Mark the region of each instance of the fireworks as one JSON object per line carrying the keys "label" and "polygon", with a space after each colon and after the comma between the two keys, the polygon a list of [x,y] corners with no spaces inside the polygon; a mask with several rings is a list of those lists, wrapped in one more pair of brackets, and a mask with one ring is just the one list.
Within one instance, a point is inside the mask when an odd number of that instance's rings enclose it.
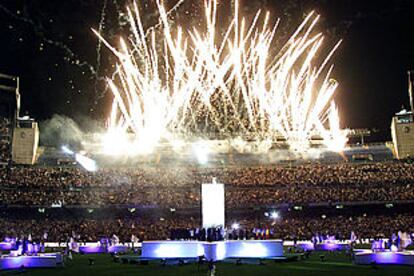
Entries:
{"label": "fireworks", "polygon": [[139,10],[136,3],[127,11],[133,36],[127,40],[121,39],[119,47],[115,48],[96,32],[99,37],[118,59],[114,76],[108,83],[114,96],[111,113],[108,119],[108,131],[103,140],[107,153],[149,153],[162,141],[167,141],[174,147],[182,141],[195,137],[202,139],[213,136],[230,142],[236,150],[242,151],[248,140],[256,144],[259,151],[268,151],[275,140],[284,139],[292,151],[303,153],[310,149],[312,137],[319,137],[329,150],[340,151],[347,141],[346,132],[340,128],[338,109],[332,99],[338,84],[330,78],[333,67],[327,65],[340,42],[321,60],[316,57],[323,43],[323,35],[314,31],[319,17],[313,13],[309,14],[283,47],[279,51],[274,50],[278,21],[271,25],[269,12],[262,16],[260,10],[249,24],[245,18],[240,18],[238,4],[236,0],[233,20],[224,32],[216,26],[217,10],[217,0],[205,0],[205,29],[174,27],[169,23],[168,14],[162,5],[157,2],[161,23],[161,32],[154,29],[144,30]]}

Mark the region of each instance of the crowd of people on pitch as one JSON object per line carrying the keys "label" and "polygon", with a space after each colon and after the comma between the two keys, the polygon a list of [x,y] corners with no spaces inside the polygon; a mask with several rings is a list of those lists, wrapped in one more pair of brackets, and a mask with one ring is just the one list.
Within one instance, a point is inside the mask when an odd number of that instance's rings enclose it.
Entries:
{"label": "crowd of people on pitch", "polygon": [[6,164],[10,161],[11,155],[11,123],[9,119],[0,116],[0,163],[2,164]]}
{"label": "crowd of people on pitch", "polygon": [[316,216],[290,217],[274,219],[264,217],[260,219],[243,214],[243,218],[229,217],[226,229],[219,228],[211,229],[200,229],[200,220],[187,217],[179,217],[125,218],[121,219],[109,218],[102,219],[80,218],[48,218],[38,219],[0,218],[0,240],[10,237],[29,237],[33,240],[42,241],[65,242],[71,237],[80,242],[95,242],[104,237],[110,237],[115,234],[121,242],[128,242],[135,239],[141,240],[163,240],[167,239],[182,240],[197,240],[244,239],[275,239],[298,240],[310,240],[315,234],[329,236],[334,236],[339,240],[349,239],[351,231],[359,239],[382,237],[386,238],[399,231],[414,233],[414,215],[401,213],[390,216],[386,215],[330,216]]}
{"label": "crowd of people on pitch", "polygon": [[406,201],[414,200],[414,165],[401,162],[388,162],[386,163],[356,164],[311,164],[292,167],[276,166],[209,168],[169,168],[142,167],[133,169],[103,169],[96,172],[88,172],[78,168],[50,167],[9,167],[0,169],[0,205],[49,206],[58,202],[64,205],[98,206],[117,205],[152,206],[170,208],[190,208],[200,206],[200,183],[210,183],[214,177],[219,182],[226,184],[226,205],[230,208],[250,206],[268,206],[282,204],[300,204],[379,201],[383,202]]}
{"label": "crowd of people on pitch", "polygon": [[210,227],[206,228],[193,227],[189,228],[172,228],[170,231],[170,240],[189,240],[210,241],[208,242],[215,241],[220,241],[225,239],[226,231],[223,227]]}

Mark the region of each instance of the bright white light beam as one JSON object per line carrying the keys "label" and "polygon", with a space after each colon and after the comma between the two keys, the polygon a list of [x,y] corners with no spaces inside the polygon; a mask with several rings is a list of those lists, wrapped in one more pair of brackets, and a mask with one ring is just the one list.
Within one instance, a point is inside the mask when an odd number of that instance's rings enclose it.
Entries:
{"label": "bright white light beam", "polygon": [[96,162],[90,158],[78,153],[75,154],[75,159],[84,169],[88,171],[93,172],[97,171],[98,168]]}

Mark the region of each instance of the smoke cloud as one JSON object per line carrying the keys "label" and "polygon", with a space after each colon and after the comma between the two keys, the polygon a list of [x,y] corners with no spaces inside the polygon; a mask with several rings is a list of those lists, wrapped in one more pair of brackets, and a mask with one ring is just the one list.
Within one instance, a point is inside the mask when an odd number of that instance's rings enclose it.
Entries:
{"label": "smoke cloud", "polygon": [[74,148],[79,148],[83,139],[84,133],[76,122],[72,119],[63,115],[54,114],[52,118],[44,121],[40,123],[40,145],[45,146],[59,147],[62,145],[67,145]]}

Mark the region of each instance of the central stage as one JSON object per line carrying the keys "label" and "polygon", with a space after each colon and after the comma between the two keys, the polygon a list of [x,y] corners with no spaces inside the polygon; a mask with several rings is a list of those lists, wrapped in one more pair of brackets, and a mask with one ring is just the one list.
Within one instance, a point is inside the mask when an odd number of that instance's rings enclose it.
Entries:
{"label": "central stage", "polygon": [[233,241],[204,242],[196,241],[150,241],[142,243],[142,258],[167,259],[185,259],[196,258],[203,256],[208,260],[216,261],[231,258],[257,258],[262,259],[283,256],[283,242],[280,240],[237,240]]}

